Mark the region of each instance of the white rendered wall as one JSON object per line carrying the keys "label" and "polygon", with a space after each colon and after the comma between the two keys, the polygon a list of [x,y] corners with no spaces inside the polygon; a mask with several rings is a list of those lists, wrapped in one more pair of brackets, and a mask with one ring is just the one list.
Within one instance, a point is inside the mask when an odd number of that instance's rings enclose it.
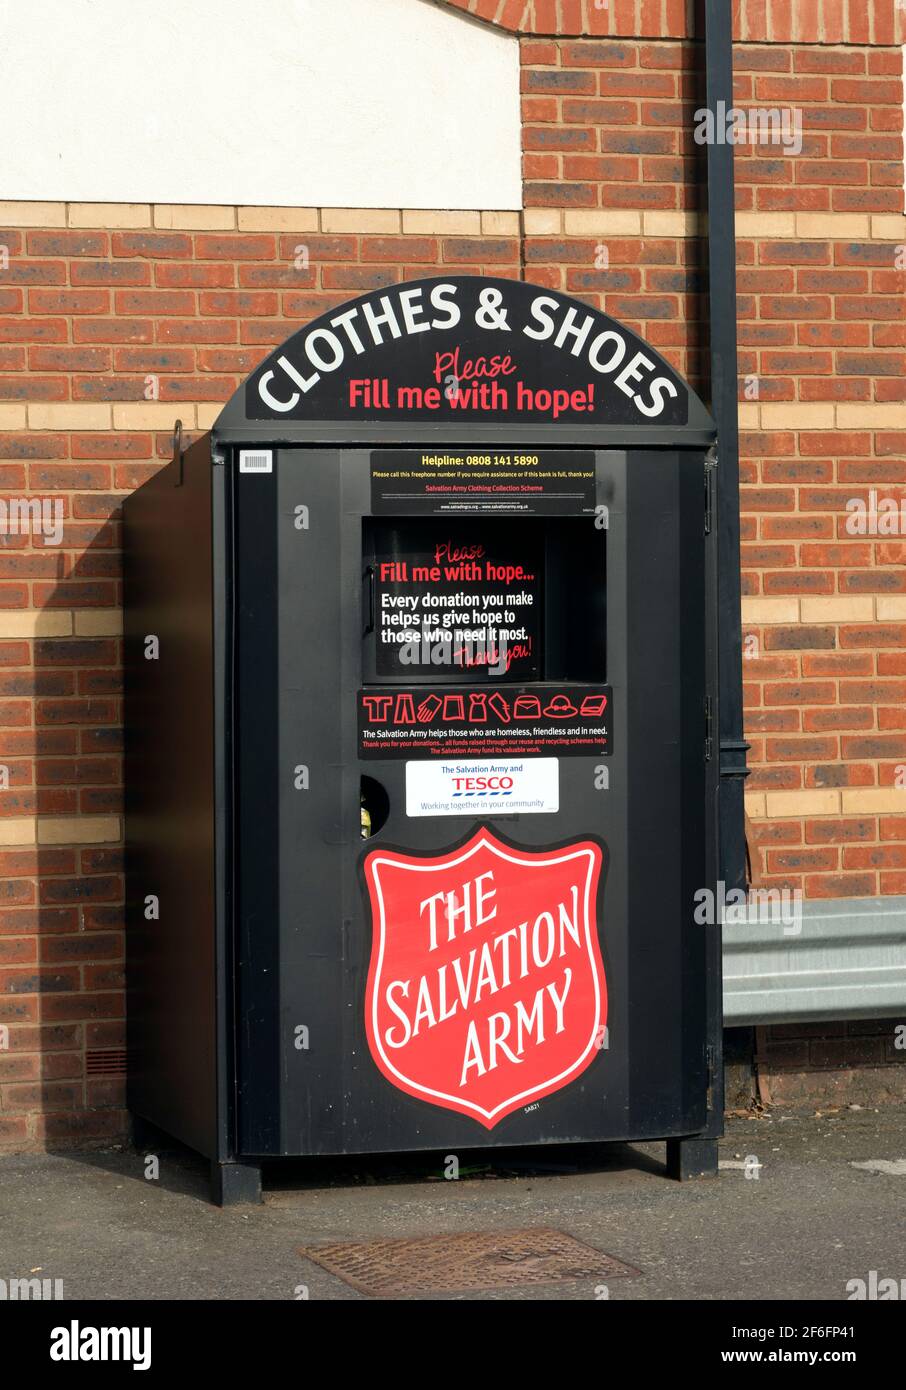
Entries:
{"label": "white rendered wall", "polygon": [[2,0],[0,15],[0,199],[360,207],[516,209],[521,206],[518,41],[423,0],[56,0]]}

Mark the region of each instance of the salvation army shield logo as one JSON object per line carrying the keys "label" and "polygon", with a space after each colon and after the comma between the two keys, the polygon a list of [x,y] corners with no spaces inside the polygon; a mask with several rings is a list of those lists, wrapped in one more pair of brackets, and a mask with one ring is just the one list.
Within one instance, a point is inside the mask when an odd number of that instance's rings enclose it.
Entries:
{"label": "salvation army shield logo", "polygon": [[392,1085],[423,1101],[470,1116],[490,1130],[511,1112],[569,1084],[599,1055],[606,1019],[606,985],[598,935],[597,904],[603,857],[601,846],[588,838],[538,852],[510,846],[482,827],[463,846],[432,856],[375,848],[364,857],[364,874],[371,907],[373,942],[366,996],[366,1030],[374,1063]]}

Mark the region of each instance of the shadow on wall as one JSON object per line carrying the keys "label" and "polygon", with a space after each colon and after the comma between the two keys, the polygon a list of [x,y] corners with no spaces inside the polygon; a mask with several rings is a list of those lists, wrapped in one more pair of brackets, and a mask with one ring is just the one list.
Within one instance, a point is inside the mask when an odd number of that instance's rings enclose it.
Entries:
{"label": "shadow on wall", "polygon": [[[8,1029],[7,1046],[0,1048],[0,1151],[61,1150],[117,1144],[127,1139],[124,941],[122,634],[122,493],[90,491],[52,495],[45,516],[50,545],[35,535],[5,535],[0,541],[5,552],[20,554],[26,575],[41,580],[32,658],[26,641],[3,643],[2,689],[22,707],[16,724],[2,739],[10,774],[7,815],[37,821],[37,844],[7,844],[1,855],[5,870],[0,921],[0,1025]],[[162,467],[170,455],[171,435],[154,435],[155,461]],[[67,487],[77,488],[79,464],[73,462]],[[62,519],[62,538],[53,544]]]}

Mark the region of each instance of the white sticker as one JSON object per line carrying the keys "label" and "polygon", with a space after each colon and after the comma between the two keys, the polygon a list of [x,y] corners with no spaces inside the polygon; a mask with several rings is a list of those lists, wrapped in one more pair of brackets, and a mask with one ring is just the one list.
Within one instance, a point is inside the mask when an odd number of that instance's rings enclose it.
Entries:
{"label": "white sticker", "polygon": [[240,450],[239,457],[239,473],[271,473],[273,468],[273,454],[271,450]]}
{"label": "white sticker", "polygon": [[516,760],[453,761],[449,760],[406,762],[406,815],[412,817],[488,814],[493,815],[555,812],[559,810],[559,760],[554,758],[527,758]]}

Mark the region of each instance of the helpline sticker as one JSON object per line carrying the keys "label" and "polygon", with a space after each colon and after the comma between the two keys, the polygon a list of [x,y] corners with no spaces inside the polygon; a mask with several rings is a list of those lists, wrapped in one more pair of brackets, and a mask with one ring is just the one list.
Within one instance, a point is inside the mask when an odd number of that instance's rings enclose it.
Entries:
{"label": "helpline sticker", "polygon": [[551,813],[559,811],[559,761],[555,758],[528,758],[515,760],[431,760],[406,763],[406,814],[410,817],[465,815],[506,815],[532,813]]}
{"label": "helpline sticker", "polygon": [[446,514],[482,514],[511,513],[575,515],[594,512],[596,501],[596,467],[594,450],[548,450],[535,453],[518,450],[425,450],[382,450],[371,453],[372,510],[375,515]]}

